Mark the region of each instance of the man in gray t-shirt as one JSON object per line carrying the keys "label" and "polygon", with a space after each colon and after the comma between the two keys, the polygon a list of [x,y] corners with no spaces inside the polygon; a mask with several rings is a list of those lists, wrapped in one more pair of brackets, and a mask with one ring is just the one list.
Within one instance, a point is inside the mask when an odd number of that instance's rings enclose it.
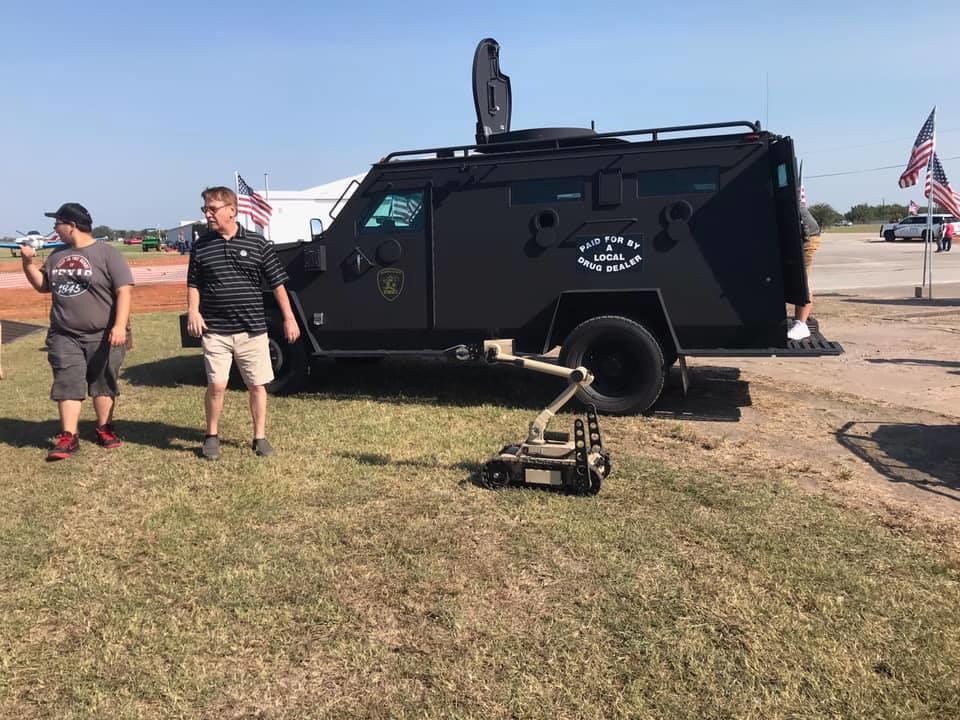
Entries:
{"label": "man in gray t-shirt", "polygon": [[21,254],[24,274],[38,292],[51,293],[52,303],[47,341],[48,359],[53,370],[53,383],[50,396],[58,405],[62,428],[47,456],[47,460],[60,460],[72,456],[79,448],[78,425],[82,402],[88,394],[92,397],[97,420],[96,440],[101,447],[112,449],[122,444],[112,425],[115,397],[119,394],[118,373],[125,355],[133,276],[125,259],[114,247],[96,241],[92,236],[92,219],[88,211],[79,203],[68,203],[46,216],[55,218],[55,229],[65,245],[52,253],[39,269],[33,264],[34,250],[25,245]]}

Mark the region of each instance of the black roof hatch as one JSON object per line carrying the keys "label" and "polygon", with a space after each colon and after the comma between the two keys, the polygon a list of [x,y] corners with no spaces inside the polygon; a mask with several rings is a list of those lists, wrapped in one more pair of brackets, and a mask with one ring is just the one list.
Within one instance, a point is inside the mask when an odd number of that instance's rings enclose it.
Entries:
{"label": "black roof hatch", "polygon": [[590,136],[595,134],[595,130],[584,128],[537,128],[515,131],[510,130],[512,111],[512,95],[510,78],[501,72],[499,61],[500,46],[494,38],[485,38],[477,45],[473,65],[473,92],[477,117],[476,140],[478,145],[509,142],[539,142]]}

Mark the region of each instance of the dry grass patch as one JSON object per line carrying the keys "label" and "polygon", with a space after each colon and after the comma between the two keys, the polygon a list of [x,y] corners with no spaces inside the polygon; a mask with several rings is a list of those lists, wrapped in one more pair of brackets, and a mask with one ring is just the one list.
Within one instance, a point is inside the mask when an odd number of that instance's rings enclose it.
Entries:
{"label": "dry grass patch", "polygon": [[614,474],[597,498],[525,490],[485,491],[471,482],[483,460],[522,431],[556,385],[515,372],[409,363],[329,367],[329,379],[304,395],[271,400],[270,436],[281,453],[268,460],[250,455],[244,394],[230,392],[224,417],[225,459],[212,465],[197,458],[203,417],[197,357],[176,347],[175,315],[143,316],[118,420],[128,444],[109,454],[86,442],[79,457],[53,466],[42,462],[46,438],[55,431],[38,340],[26,340],[7,349],[0,407],[0,658],[0,716],[26,718],[579,717],[947,717],[960,715],[958,569],[919,537],[797,490],[778,470],[759,477],[727,470],[739,451],[735,442],[704,443],[677,424],[631,417],[603,423],[614,450]]}

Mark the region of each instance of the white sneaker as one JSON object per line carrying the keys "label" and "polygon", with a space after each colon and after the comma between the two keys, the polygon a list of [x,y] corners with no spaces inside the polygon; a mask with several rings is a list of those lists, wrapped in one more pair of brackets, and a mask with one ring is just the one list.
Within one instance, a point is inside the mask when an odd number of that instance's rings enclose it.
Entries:
{"label": "white sneaker", "polygon": [[787,337],[791,340],[801,340],[810,337],[811,334],[807,324],[798,320],[793,320],[787,331]]}

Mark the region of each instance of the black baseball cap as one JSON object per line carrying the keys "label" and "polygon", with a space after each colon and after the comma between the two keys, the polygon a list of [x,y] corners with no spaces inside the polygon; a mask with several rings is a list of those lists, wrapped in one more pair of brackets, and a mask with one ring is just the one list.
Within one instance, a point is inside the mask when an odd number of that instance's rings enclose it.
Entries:
{"label": "black baseball cap", "polygon": [[79,227],[84,227],[88,229],[92,228],[92,217],[86,208],[78,203],[66,203],[60,206],[57,211],[44,213],[45,216],[57,219],[59,221],[75,223]]}

